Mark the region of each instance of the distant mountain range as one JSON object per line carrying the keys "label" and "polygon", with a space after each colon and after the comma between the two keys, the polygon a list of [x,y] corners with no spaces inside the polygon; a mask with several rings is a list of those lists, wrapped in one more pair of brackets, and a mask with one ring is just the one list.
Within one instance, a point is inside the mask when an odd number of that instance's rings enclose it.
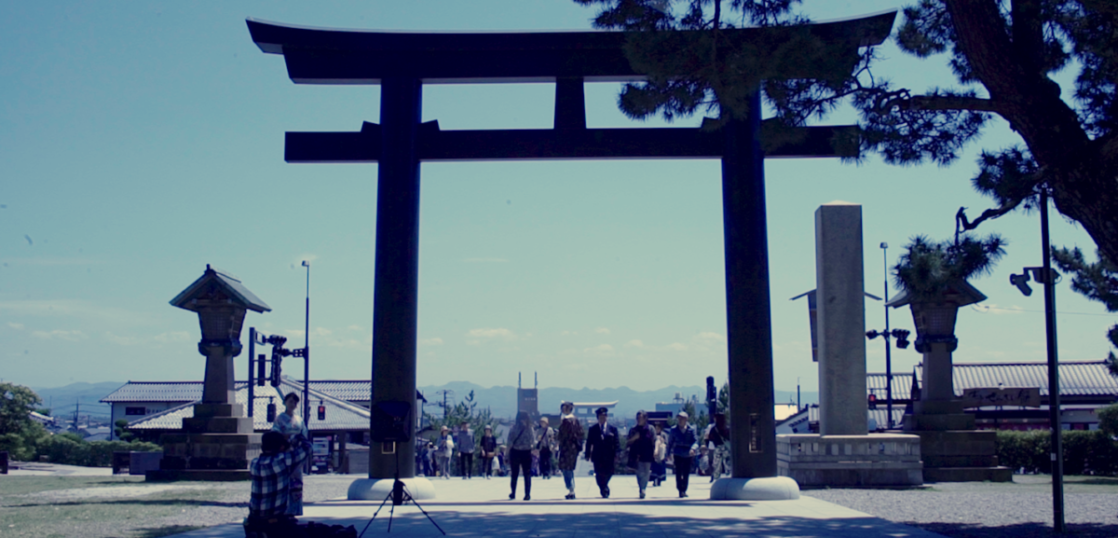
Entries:
{"label": "distant mountain range", "polygon": [[[615,388],[597,389],[582,388],[578,389],[552,387],[540,389],[538,397],[540,412],[557,414],[559,403],[564,400],[583,402],[606,402],[619,401],[614,412],[620,415],[634,415],[639,410],[655,410],[655,403],[672,402],[678,393],[684,400],[696,395],[701,401],[705,396],[705,388],[698,386],[673,386],[647,391],[637,391],[624,386]],[[479,408],[488,407],[496,417],[510,417],[516,414],[516,386],[499,386],[487,388],[468,382],[452,382],[441,386],[426,386],[418,388],[428,401],[424,408],[428,413],[437,414],[441,409],[439,405],[443,399],[442,391],[448,390],[448,403],[455,403],[465,400],[472,390]],[[791,391],[775,391],[775,403],[795,403],[796,393]],[[817,392],[801,392],[801,404],[818,403]]]}
{"label": "distant mountain range", "polygon": [[[673,386],[647,391],[638,391],[625,387],[598,389],[583,388],[579,389],[552,387],[540,389],[538,399],[541,412],[547,413],[558,412],[559,401],[568,400],[582,402],[604,402],[619,401],[614,413],[627,416],[634,415],[639,409],[654,410],[656,403],[673,401],[677,393],[685,400],[697,395],[700,399],[705,397],[705,388],[700,386]],[[122,386],[125,382],[103,382],[99,383],[74,383],[60,387],[32,389],[43,398],[43,407],[53,407],[53,415],[57,417],[71,417],[80,406],[80,414],[106,418],[109,413],[109,406],[98,401]],[[424,410],[432,414],[439,414],[444,390],[448,391],[447,400],[451,404],[463,401],[473,390],[475,403],[481,408],[488,407],[496,417],[511,417],[516,414],[516,386],[483,387],[469,382],[452,382],[439,386],[426,386],[418,388],[428,401]],[[796,393],[791,391],[775,391],[775,403],[795,403]],[[818,398],[817,392],[802,392],[802,404],[816,403]]]}
{"label": "distant mountain range", "polygon": [[122,386],[125,382],[111,382],[91,383],[79,382],[60,387],[48,388],[41,388],[31,387],[43,400],[41,407],[52,409],[52,415],[59,418],[64,417],[72,418],[76,410],[82,415],[89,415],[95,418],[108,418],[110,413],[110,406],[98,401]]}

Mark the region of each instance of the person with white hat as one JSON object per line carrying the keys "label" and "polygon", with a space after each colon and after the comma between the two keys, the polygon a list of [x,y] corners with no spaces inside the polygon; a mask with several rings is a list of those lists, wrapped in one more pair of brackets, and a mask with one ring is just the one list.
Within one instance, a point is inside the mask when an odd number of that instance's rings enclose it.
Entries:
{"label": "person with white hat", "polygon": [[493,473],[493,461],[497,452],[497,443],[492,431],[492,426],[487,423],[484,427],[484,434],[480,442],[482,468],[485,479],[490,479]]}
{"label": "person with white hat", "polygon": [[681,410],[677,416],[677,425],[670,430],[667,451],[673,460],[677,488],[680,498],[686,498],[689,480],[693,459],[696,451],[695,447],[697,442],[695,430],[688,423],[688,414]]}
{"label": "person with white hat", "polygon": [[454,440],[449,434],[449,428],[444,425],[440,431],[440,437],[436,446],[436,454],[438,466],[438,472],[442,475],[444,479],[449,479],[450,475],[450,463],[452,458],[454,447]]}

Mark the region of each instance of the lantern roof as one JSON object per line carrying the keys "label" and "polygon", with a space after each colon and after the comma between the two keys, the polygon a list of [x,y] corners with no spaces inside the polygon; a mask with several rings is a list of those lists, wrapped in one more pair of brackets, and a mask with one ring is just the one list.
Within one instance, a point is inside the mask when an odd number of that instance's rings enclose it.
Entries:
{"label": "lantern roof", "polygon": [[253,311],[261,313],[271,311],[270,307],[245,287],[239,279],[219,269],[214,268],[207,264],[205,273],[170,301],[170,305],[188,310],[198,312],[198,300],[211,300],[215,294],[224,295],[228,300]]}
{"label": "lantern roof", "polygon": [[885,305],[897,308],[915,303],[926,302],[934,302],[953,303],[960,307],[977,303],[986,300],[987,296],[965,280],[956,280],[948,285],[945,294],[930,301],[917,299],[908,289],[903,290]]}
{"label": "lantern roof", "polygon": [[[809,298],[809,302],[814,302],[814,297],[817,291],[814,289],[791,298],[789,300],[796,300],[805,297],[805,296]],[[883,300],[879,297],[864,291],[864,296],[878,301]]]}

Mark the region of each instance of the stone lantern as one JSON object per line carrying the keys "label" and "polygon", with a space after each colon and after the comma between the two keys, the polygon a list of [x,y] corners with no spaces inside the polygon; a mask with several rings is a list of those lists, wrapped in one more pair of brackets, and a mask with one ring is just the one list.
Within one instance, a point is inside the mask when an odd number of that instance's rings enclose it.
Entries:
{"label": "stone lantern", "polygon": [[202,337],[197,349],[206,359],[202,401],[193,405],[193,417],[183,419],[182,433],[164,434],[161,438],[164,452],[159,471],[148,471],[148,480],[236,480],[248,478],[248,463],[260,452],[260,436],[254,432],[252,419],[246,416],[244,404],[236,403],[235,394],[233,360],[241,351],[240,334],[245,315],[250,310],[261,313],[272,310],[266,304],[246,288],[237,278],[207,265],[205,273],[172,300],[171,305],[195,312],[198,316]]}
{"label": "stone lantern", "polygon": [[991,481],[1003,482],[1012,480],[1012,470],[998,465],[996,453],[996,431],[976,431],[974,414],[964,412],[963,402],[954,394],[953,381],[952,354],[959,344],[954,331],[959,308],[985,300],[986,296],[966,281],[958,280],[949,284],[939,296],[929,299],[916,299],[907,289],[886,304],[892,307],[910,306],[917,334],[914,348],[923,355],[923,385],[919,401],[913,403],[913,413],[904,417],[904,431],[920,436],[924,482]]}
{"label": "stone lantern", "polygon": [[931,300],[916,300],[909,290],[905,290],[888,302],[887,306],[898,308],[906,305],[910,307],[917,334],[917,338],[914,344],[916,350],[924,355],[923,378],[925,384],[921,400],[956,400],[953,389],[952,368],[952,354],[959,342],[955,336],[955,327],[958,308],[977,303],[987,299],[985,295],[966,281],[958,280],[947,286],[943,294]]}

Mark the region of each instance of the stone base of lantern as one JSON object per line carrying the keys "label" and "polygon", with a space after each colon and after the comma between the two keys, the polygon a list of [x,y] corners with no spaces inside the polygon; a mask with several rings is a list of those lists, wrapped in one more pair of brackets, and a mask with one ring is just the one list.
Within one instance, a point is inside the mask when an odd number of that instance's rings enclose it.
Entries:
{"label": "stone base of lantern", "polygon": [[183,419],[183,433],[162,434],[160,441],[164,449],[159,469],[146,472],[146,480],[155,481],[188,480],[215,481],[248,480],[249,476],[248,465],[261,451],[261,435],[254,433],[252,419],[243,416],[243,404],[195,404],[194,417]]}
{"label": "stone base of lantern", "polygon": [[975,430],[975,416],[963,411],[963,403],[958,400],[928,400],[915,402],[913,414],[904,416],[904,431],[919,436],[923,461],[923,476],[925,482],[955,482],[978,481],[1005,482],[1012,481],[1012,470],[998,465],[996,453],[996,432]]}
{"label": "stone base of lantern", "polygon": [[792,478],[803,487],[910,487],[923,485],[920,438],[914,435],[892,434],[877,434],[840,436],[809,434],[786,434],[777,436],[777,456],[778,474]]}

